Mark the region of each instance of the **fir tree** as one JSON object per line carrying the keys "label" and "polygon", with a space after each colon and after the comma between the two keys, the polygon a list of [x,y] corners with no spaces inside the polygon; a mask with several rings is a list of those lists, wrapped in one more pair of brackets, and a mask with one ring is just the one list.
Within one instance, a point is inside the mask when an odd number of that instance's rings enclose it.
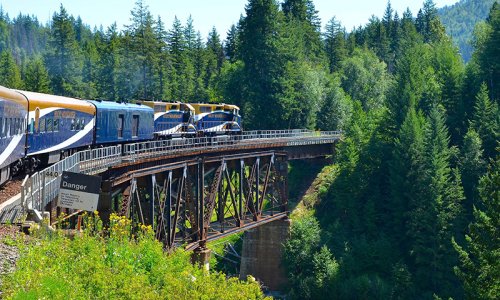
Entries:
{"label": "fir tree", "polygon": [[474,114],[471,123],[472,128],[478,133],[483,143],[484,152],[486,158],[491,158],[495,156],[496,152],[496,147],[498,146],[499,136],[499,112],[497,103],[491,102],[488,96],[488,91],[486,85],[482,84],[479,92],[476,97],[476,101],[474,107]]}
{"label": "fir tree", "polygon": [[330,72],[337,71],[340,67],[341,63],[347,56],[347,49],[345,39],[345,30],[341,26],[340,22],[338,22],[334,17],[329,20],[326,26],[324,36],[325,51],[329,62],[329,66]]}
{"label": "fir tree", "polygon": [[461,246],[453,240],[454,246],[460,257],[460,263],[454,270],[463,282],[467,298],[472,299],[497,299],[500,294],[500,235],[498,230],[500,227],[500,196],[499,192],[500,180],[500,161],[497,157],[491,164],[487,174],[481,178],[479,185],[480,196],[481,200],[474,208],[474,218],[465,237],[466,241],[466,246]]}
{"label": "fir tree", "polygon": [[51,93],[50,86],[50,81],[48,73],[46,68],[41,57],[36,57],[29,61],[26,67],[24,82],[25,84],[24,88],[29,91],[44,93]]}
{"label": "fir tree", "polygon": [[13,57],[10,51],[6,50],[0,54],[0,85],[6,86],[6,87],[15,89],[18,88],[22,88],[23,84],[18,66],[15,62]]}
{"label": "fir tree", "polygon": [[61,5],[58,13],[55,13],[52,19],[51,33],[49,43],[49,48],[46,57],[46,65],[49,71],[51,78],[53,92],[59,95],[78,96],[81,82],[82,59],[81,52],[78,46],[72,21],[65,8]]}
{"label": "fir tree", "polygon": [[483,157],[482,142],[476,131],[470,127],[464,138],[460,162],[460,168],[462,176],[462,183],[464,188],[464,192],[467,200],[465,204],[466,218],[471,219],[473,207],[479,200],[478,186],[479,178],[484,174],[486,167],[486,163]]}

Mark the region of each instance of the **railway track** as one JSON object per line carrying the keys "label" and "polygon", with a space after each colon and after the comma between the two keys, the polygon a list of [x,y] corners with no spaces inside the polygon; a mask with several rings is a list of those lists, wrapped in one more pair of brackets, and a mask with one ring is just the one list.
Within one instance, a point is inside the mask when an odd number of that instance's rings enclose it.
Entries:
{"label": "railway track", "polygon": [[21,222],[22,214],[22,209],[20,203],[20,196],[22,180],[21,178],[13,178],[13,179],[4,184],[0,189],[0,224],[5,223],[9,223],[13,224]]}

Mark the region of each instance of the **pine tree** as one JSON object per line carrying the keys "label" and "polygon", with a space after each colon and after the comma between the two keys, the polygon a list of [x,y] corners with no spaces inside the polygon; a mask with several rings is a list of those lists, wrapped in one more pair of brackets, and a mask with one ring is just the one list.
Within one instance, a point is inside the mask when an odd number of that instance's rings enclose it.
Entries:
{"label": "pine tree", "polygon": [[466,241],[466,246],[461,246],[457,242],[453,241],[454,246],[460,257],[460,263],[458,267],[455,267],[455,272],[463,282],[467,298],[472,299],[497,299],[500,294],[500,235],[498,230],[500,227],[500,196],[499,192],[500,180],[500,161],[497,157],[490,166],[487,174],[481,178],[479,185],[480,196],[481,200],[474,208],[474,218],[465,237]]}
{"label": "pine tree", "polygon": [[457,297],[461,291],[453,289],[457,284],[456,280],[451,271],[457,260],[451,241],[452,237],[461,232],[461,205],[464,198],[460,175],[457,170],[451,168],[451,158],[456,149],[449,147],[450,140],[445,121],[445,115],[442,107],[434,106],[429,113],[429,129],[426,134],[426,158],[424,163],[428,185],[423,198],[416,204],[411,212],[411,223],[417,226],[410,231],[410,236],[414,239],[412,255],[414,258],[417,269],[415,273],[417,282],[423,290],[431,291],[439,295],[449,297]]}
{"label": "pine tree", "polygon": [[212,89],[218,79],[222,65],[224,61],[224,56],[222,44],[218,33],[215,27],[213,27],[208,37],[206,45],[206,67],[205,78],[204,82],[207,89]]}
{"label": "pine tree", "polygon": [[490,92],[491,98],[498,103],[500,100],[500,3],[496,0],[490,11],[486,24],[485,36],[476,46],[476,53],[474,53],[480,66],[481,80],[485,82]]}
{"label": "pine tree", "polygon": [[50,86],[50,81],[48,73],[43,61],[42,57],[35,57],[29,61],[26,67],[24,82],[25,84],[24,88],[29,91],[44,93],[51,93]]}
{"label": "pine tree", "polygon": [[279,48],[279,42],[282,34],[280,24],[282,16],[277,4],[274,0],[250,0],[245,8],[246,12],[246,16],[242,22],[240,34],[241,45],[240,50],[241,58],[244,64],[244,79],[242,88],[245,93],[243,107],[247,129],[260,128],[282,128],[283,125],[276,122],[282,113],[278,107],[276,98],[281,89],[276,79],[281,77],[283,73],[284,58],[282,49]]}
{"label": "pine tree", "polygon": [[134,8],[131,12],[132,18],[132,24],[126,27],[130,33],[132,50],[136,56],[136,63],[138,64],[140,72],[140,84],[137,88],[137,97],[145,99],[153,99],[155,95],[158,96],[158,91],[154,91],[154,82],[155,72],[158,61],[157,44],[158,42],[155,35],[155,23],[147,5],[144,4],[143,0],[137,0]]}
{"label": "pine tree", "polygon": [[[390,203],[389,208],[391,217],[387,219],[392,229],[390,234],[394,241],[398,241],[399,251],[405,256],[410,252],[412,240],[407,237],[407,233],[413,228],[407,220],[409,212],[412,208],[419,204],[423,197],[428,186],[425,180],[424,159],[425,161],[425,133],[427,126],[425,118],[420,114],[415,111],[414,107],[410,107],[394,142],[393,157],[390,163]],[[434,211],[432,206],[428,206],[426,210]]]}
{"label": "pine tree", "polygon": [[224,43],[224,52],[227,59],[231,62],[232,62],[236,61],[237,57],[238,49],[238,35],[239,35],[237,27],[233,24],[227,33],[226,41]]}
{"label": "pine tree", "polygon": [[341,63],[347,56],[347,50],[345,38],[345,29],[342,28],[340,23],[334,18],[330,19],[326,26],[326,31],[324,35],[324,44],[326,54],[329,61],[329,66],[330,72],[337,71],[340,67]]}
{"label": "pine tree", "polygon": [[154,99],[169,99],[169,86],[167,81],[168,67],[170,58],[168,54],[168,48],[166,38],[167,33],[163,22],[160,16],[158,16],[154,29],[156,43],[157,63],[155,64],[154,81],[154,91],[153,95]]}
{"label": "pine tree", "polygon": [[462,176],[462,182],[464,189],[464,191],[467,201],[464,206],[465,206],[466,218],[471,219],[474,204],[477,205],[479,198],[478,186],[479,178],[483,175],[486,170],[486,163],[483,157],[482,142],[479,135],[474,129],[470,127],[464,138],[460,162],[460,168]]}
{"label": "pine tree", "polygon": [[13,57],[9,50],[5,50],[0,55],[0,85],[2,85],[9,88],[18,89],[23,87],[23,84],[18,66],[15,62]]}
{"label": "pine tree", "polygon": [[96,33],[96,45],[98,54],[98,58],[96,70],[96,87],[97,95],[103,99],[114,101],[118,100],[118,88],[117,83],[118,79],[119,55],[118,51],[119,41],[116,22],[107,29],[106,34],[102,36]]}
{"label": "pine tree", "polygon": [[187,56],[186,48],[187,48],[185,35],[184,37],[185,30],[180,21],[177,17],[175,17],[171,28],[167,33],[167,41],[169,49],[169,52],[172,63],[172,70],[170,74],[170,79],[172,91],[172,100],[177,101],[189,101],[194,97],[193,93],[194,87],[194,68],[192,63]]}
{"label": "pine tree", "polygon": [[321,22],[312,0],[285,0],[282,5],[283,12],[288,23],[289,29],[289,33],[295,33],[295,42],[301,43],[301,46],[296,46],[300,52],[308,58],[316,61],[320,60],[322,47],[321,40]]}
{"label": "pine tree", "polygon": [[58,95],[77,96],[79,93],[81,82],[82,59],[81,52],[78,46],[72,21],[65,8],[61,4],[59,12],[54,14],[52,20],[51,32],[49,42],[49,48],[45,58],[48,70],[51,77],[52,91]]}
{"label": "pine tree", "polygon": [[496,154],[496,147],[498,146],[499,136],[499,111],[497,103],[490,101],[486,84],[483,83],[477,96],[476,97],[476,101],[474,105],[474,113],[471,122],[472,127],[479,135],[483,143],[484,153],[486,158],[493,158]]}

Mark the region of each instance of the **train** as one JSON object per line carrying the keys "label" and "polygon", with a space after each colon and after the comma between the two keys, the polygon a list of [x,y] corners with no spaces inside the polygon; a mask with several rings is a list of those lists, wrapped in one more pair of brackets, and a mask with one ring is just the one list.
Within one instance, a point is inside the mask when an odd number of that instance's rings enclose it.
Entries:
{"label": "train", "polygon": [[12,89],[0,86],[0,186],[13,176],[23,172],[29,173],[40,167],[54,163],[78,151],[90,148],[152,140],[206,136],[240,134],[242,131],[241,118],[238,105],[148,101],[138,101],[134,103],[123,103],[100,100],[80,99]]}

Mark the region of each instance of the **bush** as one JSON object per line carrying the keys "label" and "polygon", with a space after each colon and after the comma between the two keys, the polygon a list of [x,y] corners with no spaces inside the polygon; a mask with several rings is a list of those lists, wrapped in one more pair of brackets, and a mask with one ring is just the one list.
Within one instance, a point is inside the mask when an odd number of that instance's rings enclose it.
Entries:
{"label": "bush", "polygon": [[161,243],[155,240],[153,230],[148,226],[140,226],[135,235],[131,233],[131,220],[112,215],[107,236],[100,230],[96,230],[98,222],[92,221],[95,217],[89,218],[85,231],[71,239],[59,231],[51,233],[40,230],[34,233],[37,238],[17,242],[21,254],[16,271],[6,276],[2,288],[5,299],[188,299],[264,299],[258,283],[241,281],[235,278],[227,279],[224,274],[215,272],[208,273],[192,265],[189,260],[189,253],[179,250],[171,254],[164,253]]}

